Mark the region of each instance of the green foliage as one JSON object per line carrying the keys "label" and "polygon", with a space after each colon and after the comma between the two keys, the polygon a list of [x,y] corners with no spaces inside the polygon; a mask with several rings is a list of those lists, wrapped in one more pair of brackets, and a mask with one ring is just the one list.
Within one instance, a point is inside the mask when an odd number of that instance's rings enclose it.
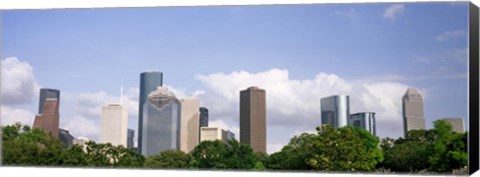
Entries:
{"label": "green foliage", "polygon": [[193,157],[193,161],[192,166],[196,168],[203,168],[226,169],[252,169],[255,167],[256,161],[253,151],[249,146],[242,144],[235,140],[229,140],[226,144],[221,141],[218,140],[214,141],[204,141],[199,144],[191,153]]}
{"label": "green foliage", "polygon": [[158,154],[151,156],[147,158],[146,159],[143,166],[149,168],[188,168],[190,163],[192,159],[192,155],[184,153],[183,151],[175,150],[166,150],[168,151],[163,151]]}
{"label": "green foliage", "polygon": [[359,128],[349,126],[341,128],[337,130],[332,129],[330,126],[323,126],[321,129],[317,127],[318,133],[315,137],[314,135],[314,140],[311,145],[312,147],[312,153],[306,160],[307,164],[311,166],[313,169],[325,171],[371,171],[375,170],[376,165],[383,160],[383,156],[378,146],[379,140],[368,132]]}
{"label": "green foliage", "polygon": [[314,147],[309,146],[313,141],[316,135],[304,133],[299,136],[294,136],[287,145],[282,148],[282,150],[271,155],[270,156],[265,164],[267,168],[273,169],[288,170],[307,170],[312,168],[307,164],[306,160],[310,155]]}

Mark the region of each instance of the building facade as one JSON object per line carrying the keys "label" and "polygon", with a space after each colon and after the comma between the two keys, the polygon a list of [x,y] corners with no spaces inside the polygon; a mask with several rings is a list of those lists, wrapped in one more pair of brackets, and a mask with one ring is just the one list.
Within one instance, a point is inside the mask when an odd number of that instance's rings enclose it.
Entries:
{"label": "building facade", "polygon": [[208,120],[209,118],[208,109],[204,107],[200,107],[199,109],[200,113],[200,127],[208,127]]}
{"label": "building facade", "polygon": [[442,118],[444,119],[440,119],[445,121],[451,125],[452,125],[452,131],[455,132],[459,133],[463,133],[465,132],[464,127],[464,119],[462,118]]}
{"label": "building facade", "polygon": [[349,125],[359,127],[364,129],[369,132],[373,135],[376,136],[376,124],[375,113],[373,112],[359,112],[361,113],[357,113],[350,115],[349,124],[348,122]]}
{"label": "building facade", "polygon": [[187,153],[194,149],[199,143],[200,134],[199,117],[199,107],[200,103],[199,99],[191,98],[180,99],[181,108],[181,112],[180,139],[180,150],[181,150]]}
{"label": "building facade", "polygon": [[134,130],[130,129],[128,129],[127,134],[127,148],[132,149],[134,148]]}
{"label": "building facade", "polygon": [[148,95],[159,87],[163,85],[163,73],[161,72],[155,71],[152,71],[148,72],[144,72],[140,74],[139,99],[139,108],[138,121],[139,119],[138,128],[138,147],[139,153],[142,148],[142,144],[143,137],[142,139],[143,127],[144,123],[143,122],[144,118],[143,117],[143,107],[147,101],[148,99]]}
{"label": "building facade", "polygon": [[336,95],[327,97],[321,99],[321,124],[324,125],[326,124],[331,126],[332,128],[337,129],[348,125],[348,121],[350,116],[349,99],[349,96],[345,95]]}
{"label": "building facade", "polygon": [[58,99],[56,98],[46,98],[43,103],[41,113],[36,115],[32,128],[38,128],[43,129],[44,132],[58,139],[59,137],[59,108]]}
{"label": "building facade", "polygon": [[114,146],[123,145],[121,146],[127,147],[127,135],[128,117],[128,113],[126,107],[120,104],[111,104],[102,107],[101,114],[102,114],[101,119],[101,125],[99,143],[110,143]]}
{"label": "building facade", "polygon": [[240,142],[248,145],[256,152],[262,152],[266,153],[266,91],[257,87],[250,87],[245,90],[240,91]]}
{"label": "building facade", "polygon": [[57,99],[57,103],[56,107],[59,107],[60,103],[60,91],[56,89],[46,88],[42,88],[41,90],[40,88],[40,92],[39,105],[38,114],[41,114],[46,100],[48,98],[53,98]]}
{"label": "building facade", "polygon": [[222,129],[223,128],[215,127],[201,127],[201,136],[200,141],[211,141],[220,140],[225,143],[227,143],[228,140],[233,139],[234,139],[234,135],[231,131]]}
{"label": "building facade", "polygon": [[406,135],[408,131],[413,130],[418,130],[425,129],[424,107],[423,103],[423,99],[419,92],[414,88],[408,88],[404,95],[402,99],[402,111],[403,115],[404,131],[404,135]]}
{"label": "building facade", "polygon": [[146,157],[153,155],[166,150],[180,150],[180,128],[181,104],[176,98],[174,94],[165,87],[159,87],[148,95],[148,101],[142,106],[143,114],[142,137],[139,137],[139,151]]}
{"label": "building facade", "polygon": [[59,132],[59,138],[65,146],[66,147],[71,147],[73,145],[73,141],[75,138],[70,134],[68,130],[62,129],[60,127]]}

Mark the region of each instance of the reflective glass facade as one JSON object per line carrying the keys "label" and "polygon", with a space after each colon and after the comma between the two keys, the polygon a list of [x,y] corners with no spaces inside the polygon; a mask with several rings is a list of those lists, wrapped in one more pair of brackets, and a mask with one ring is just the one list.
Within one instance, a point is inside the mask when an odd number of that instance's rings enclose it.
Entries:
{"label": "reflective glass facade", "polygon": [[204,107],[200,107],[199,112],[200,110],[200,127],[208,127],[208,109]]}
{"label": "reflective glass facade", "polygon": [[345,95],[337,95],[333,96],[327,97],[321,99],[321,124],[327,124],[331,126],[332,128],[337,129],[348,125],[348,120],[350,115],[349,104],[349,96]]}
{"label": "reflective glass facade", "polygon": [[349,125],[350,125],[362,128],[366,130],[372,134],[372,135],[376,136],[376,126],[375,113],[371,112],[362,112],[360,113],[353,114],[350,116]]}
{"label": "reflective glass facade", "polygon": [[39,107],[38,114],[41,114],[45,103],[45,100],[48,98],[53,98],[57,99],[57,105],[55,106],[59,107],[60,101],[60,91],[56,89],[44,88],[43,88],[41,89],[40,90]]}
{"label": "reflective glass facade", "polygon": [[157,154],[162,151],[169,150],[179,150],[180,142],[180,104],[173,94],[163,87],[159,87],[158,89],[150,94],[147,102],[143,106],[143,115],[142,134],[140,152],[146,157]]}
{"label": "reflective glass facade", "polygon": [[143,117],[143,107],[147,100],[148,95],[152,92],[156,90],[157,88],[158,87],[163,85],[163,75],[161,72],[153,71],[151,72],[144,72],[140,74],[140,80],[139,101],[139,112],[138,116],[139,120],[138,135],[138,148],[141,154],[142,144],[143,122],[144,118]]}

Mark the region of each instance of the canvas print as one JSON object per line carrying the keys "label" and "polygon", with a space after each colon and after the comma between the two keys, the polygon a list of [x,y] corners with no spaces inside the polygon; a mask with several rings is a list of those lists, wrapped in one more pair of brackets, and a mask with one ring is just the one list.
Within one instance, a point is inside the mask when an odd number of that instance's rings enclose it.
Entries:
{"label": "canvas print", "polygon": [[1,123],[2,137],[1,162],[3,166],[31,166],[40,167],[199,170],[283,172],[414,174],[458,175],[467,173],[468,103],[468,2],[430,2],[426,3],[375,3],[221,6],[71,9],[25,10],[1,10]]}

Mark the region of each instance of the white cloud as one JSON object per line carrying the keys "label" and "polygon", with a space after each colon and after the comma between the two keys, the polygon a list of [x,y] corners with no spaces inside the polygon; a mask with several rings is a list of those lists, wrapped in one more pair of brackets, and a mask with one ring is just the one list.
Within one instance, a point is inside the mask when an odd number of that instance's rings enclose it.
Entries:
{"label": "white cloud", "polygon": [[458,30],[448,31],[442,34],[435,37],[435,40],[440,41],[438,42],[444,41],[448,39],[462,37],[466,37],[466,31],[464,30],[460,30],[460,29]]}
{"label": "white cloud", "polygon": [[394,21],[398,16],[399,15],[403,14],[405,10],[405,5],[401,4],[395,4],[388,6],[385,10],[383,16],[383,18],[388,19],[386,20]]}
{"label": "white cloud", "polygon": [[90,139],[91,140],[98,141],[100,128],[99,124],[99,120],[95,120],[81,116],[74,116],[73,118],[65,120],[63,128],[69,130],[69,133],[75,137],[86,137]]}
{"label": "white cloud", "polygon": [[18,122],[22,123],[23,125],[27,125],[31,126],[33,123],[35,116],[35,114],[27,110],[17,108],[13,108],[5,105],[2,105],[0,110],[1,118],[0,124],[3,125],[12,125]]}
{"label": "white cloud", "polygon": [[33,67],[27,62],[21,61],[15,57],[9,57],[1,61],[1,86],[0,90],[2,102],[3,105],[15,105],[20,104],[31,103],[38,94],[40,87],[35,78],[33,71]]}
{"label": "white cloud", "polygon": [[[200,96],[203,105],[209,109],[210,117],[210,122],[214,122],[228,128],[238,128],[239,112],[239,92],[251,86],[257,86],[266,90],[267,100],[267,144],[285,144],[295,134],[299,134],[306,131],[314,132],[316,126],[320,125],[320,98],[336,94],[345,94],[350,95],[351,112],[369,111],[376,112],[378,129],[377,134],[381,136],[397,137],[402,135],[402,131],[401,98],[408,87],[407,85],[395,82],[371,82],[347,81],[334,74],[319,73],[311,79],[299,80],[290,79],[288,71],[279,69],[272,69],[267,71],[255,73],[251,73],[244,71],[235,71],[227,74],[223,73],[215,73],[207,75],[197,75],[196,79],[200,81],[205,87],[205,94]],[[267,147],[270,153],[279,148]]]}

